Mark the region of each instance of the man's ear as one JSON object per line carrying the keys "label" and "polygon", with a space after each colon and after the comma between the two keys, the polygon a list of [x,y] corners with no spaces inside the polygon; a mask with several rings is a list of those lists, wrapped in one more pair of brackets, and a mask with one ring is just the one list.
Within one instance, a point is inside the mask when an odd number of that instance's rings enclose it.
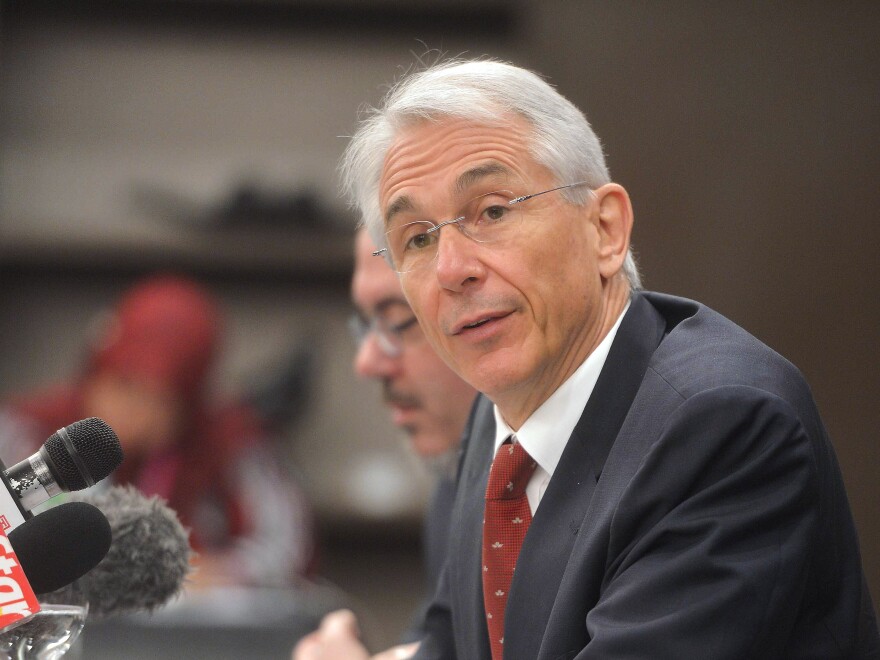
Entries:
{"label": "man's ear", "polygon": [[627,192],[620,184],[608,183],[594,190],[598,210],[597,225],[599,241],[598,250],[598,265],[600,273],[605,280],[610,279],[622,269],[629,248],[633,222],[633,209]]}

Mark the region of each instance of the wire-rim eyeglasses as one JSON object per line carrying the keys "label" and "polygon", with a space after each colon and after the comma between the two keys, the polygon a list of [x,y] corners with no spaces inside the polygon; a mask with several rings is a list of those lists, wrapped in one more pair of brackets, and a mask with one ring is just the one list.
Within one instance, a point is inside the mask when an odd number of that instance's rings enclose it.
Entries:
{"label": "wire-rim eyeglasses", "polygon": [[[515,229],[522,216],[518,209],[512,209],[518,204],[544,194],[588,184],[586,181],[580,181],[529,194],[515,196],[511,191],[503,190],[490,192],[477,196],[465,205],[464,211],[456,218],[438,223],[426,220],[405,223],[391,229],[385,233],[386,247],[375,250],[372,255],[383,257],[396,272],[402,274],[418,270],[433,262],[436,257],[440,230],[447,225],[456,225],[464,235],[478,243],[496,242],[505,238]],[[596,196],[591,189],[590,194]]]}

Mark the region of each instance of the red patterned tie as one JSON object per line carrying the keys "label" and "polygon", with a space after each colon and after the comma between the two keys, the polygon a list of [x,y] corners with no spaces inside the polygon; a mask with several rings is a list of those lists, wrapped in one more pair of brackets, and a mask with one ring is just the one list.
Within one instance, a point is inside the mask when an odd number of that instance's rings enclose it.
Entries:
{"label": "red patterned tie", "polygon": [[527,484],[536,468],[536,464],[519,443],[511,444],[509,440],[500,446],[491,467],[486,495],[482,551],[484,604],[493,660],[501,660],[503,652],[504,618],[509,589],[519,551],[531,520],[531,513],[525,490]]}

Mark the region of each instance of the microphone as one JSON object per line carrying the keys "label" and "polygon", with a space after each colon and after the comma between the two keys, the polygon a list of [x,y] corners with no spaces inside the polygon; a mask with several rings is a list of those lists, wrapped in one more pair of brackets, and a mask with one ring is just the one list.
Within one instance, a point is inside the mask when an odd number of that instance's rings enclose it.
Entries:
{"label": "microphone", "polygon": [[9,533],[8,538],[31,587],[36,594],[54,591],[70,584],[90,571],[105,557],[111,545],[111,528],[106,516],[96,507],[84,502],[65,502],[28,519]]}
{"label": "microphone", "polygon": [[89,616],[97,618],[143,611],[149,612],[162,605],[179,593],[190,570],[191,551],[187,532],[174,512],[158,496],[148,497],[132,486],[113,486],[102,492],[84,492],[71,497],[83,502],[87,501],[102,510],[109,523],[112,534],[112,542],[105,558],[94,568],[68,586],[42,598],[46,602],[78,602],[84,598],[89,604]]}
{"label": "microphone", "polygon": [[123,461],[123,451],[116,433],[101,419],[93,417],[78,421],[55,432],[35,454],[2,472],[2,479],[8,492],[12,494],[21,515],[10,507],[5,507],[6,526],[13,528],[27,517],[25,513],[61,492],[80,490],[93,485],[110,474]]}

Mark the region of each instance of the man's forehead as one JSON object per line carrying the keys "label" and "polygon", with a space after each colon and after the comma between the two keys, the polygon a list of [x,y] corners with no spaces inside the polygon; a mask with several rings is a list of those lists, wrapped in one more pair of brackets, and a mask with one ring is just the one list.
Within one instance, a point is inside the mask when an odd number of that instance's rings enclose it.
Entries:
{"label": "man's forehead", "polygon": [[432,180],[442,180],[444,191],[454,197],[463,195],[482,181],[492,179],[520,179],[522,168],[530,166],[533,160],[529,146],[530,124],[520,117],[511,117],[509,122],[488,124],[460,119],[450,119],[436,123],[428,122],[420,123],[403,128],[387,152],[379,184],[379,191],[382,215],[386,225],[397,213],[418,211],[420,201],[411,189]]}

